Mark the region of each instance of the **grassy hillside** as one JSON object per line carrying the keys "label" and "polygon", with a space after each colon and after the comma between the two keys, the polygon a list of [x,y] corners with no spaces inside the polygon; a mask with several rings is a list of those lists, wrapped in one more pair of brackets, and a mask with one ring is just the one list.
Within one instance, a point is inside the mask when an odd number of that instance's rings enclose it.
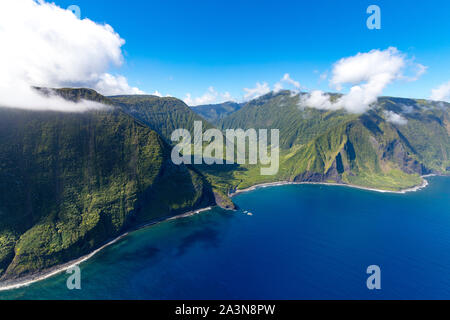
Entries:
{"label": "grassy hillside", "polygon": [[[23,276],[78,257],[91,251],[128,228],[153,219],[215,203],[208,181],[193,169],[173,165],[170,159],[170,148],[155,132],[118,109],[81,113],[40,112],[0,108],[0,276],[2,280]],[[74,97],[84,95],[76,90],[64,93]]]}
{"label": "grassy hillside", "polygon": [[386,97],[378,99],[380,107],[376,110],[379,115],[383,117],[383,110],[387,110],[395,112],[402,115],[407,121],[406,125],[397,126],[399,133],[404,141],[408,144],[418,161],[422,163],[431,171],[438,173],[450,173],[450,105],[449,103],[420,100]]}
{"label": "grassy hillside", "polygon": [[[219,181],[229,180],[232,189],[236,187],[243,188],[259,183],[283,180],[294,181],[317,181],[345,183],[388,190],[399,190],[420,184],[421,180],[419,175],[430,173],[449,174],[450,145],[449,104],[420,100],[393,98],[386,97],[380,98],[373,110],[361,115],[347,113],[341,110],[337,111],[317,110],[301,104],[299,95],[292,95],[288,90],[277,94],[271,93],[250,102],[241,109],[220,121],[221,128],[266,128],[280,129],[280,172],[275,176],[261,176],[257,165],[245,165],[231,173],[218,170],[216,175],[221,177]],[[406,124],[394,124],[388,121],[385,112],[391,111],[400,115],[406,120]]]}
{"label": "grassy hillside", "polygon": [[277,94],[270,93],[250,102],[238,111],[225,118],[218,123],[221,129],[236,128],[240,128],[244,129],[253,128],[280,129],[280,145],[283,149],[287,149],[299,144],[303,144],[308,142],[331,127],[355,118],[357,116],[348,114],[342,111],[326,111],[309,108],[302,110],[299,106],[299,95],[292,95],[290,91],[283,91]]}

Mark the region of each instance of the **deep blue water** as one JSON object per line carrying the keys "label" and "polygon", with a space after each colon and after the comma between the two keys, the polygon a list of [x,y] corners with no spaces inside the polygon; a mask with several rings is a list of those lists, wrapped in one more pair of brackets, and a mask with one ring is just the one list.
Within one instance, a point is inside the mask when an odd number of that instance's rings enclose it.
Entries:
{"label": "deep blue water", "polygon": [[[24,288],[0,293],[0,299],[236,299],[432,299],[450,299],[450,178],[432,177],[428,188],[405,195],[374,192],[338,186],[296,185],[262,188],[233,198],[242,210],[235,213],[216,209],[195,216],[166,222],[133,233],[81,265],[81,290],[68,290],[65,283],[68,275],[64,273]],[[374,264],[381,267],[381,290],[368,290],[366,286],[366,267]],[[243,209],[252,212],[254,216],[244,215]]]}

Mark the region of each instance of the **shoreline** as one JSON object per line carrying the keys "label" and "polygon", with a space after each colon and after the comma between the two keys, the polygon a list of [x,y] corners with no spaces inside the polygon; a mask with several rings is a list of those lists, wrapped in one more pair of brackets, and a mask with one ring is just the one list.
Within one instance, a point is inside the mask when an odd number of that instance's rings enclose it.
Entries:
{"label": "shoreline", "polygon": [[192,216],[212,209],[212,206],[193,210],[176,215],[168,217],[157,219],[136,227],[128,231],[127,231],[88,254],[76,259],[70,261],[66,263],[55,266],[32,275],[23,277],[15,280],[5,281],[5,284],[0,283],[0,292],[17,289],[28,286],[32,284],[52,277],[65,271],[74,266],[85,262],[107,247],[117,242],[128,235],[130,232],[134,232],[166,221],[169,221]]}
{"label": "shoreline", "polygon": [[427,177],[436,176],[436,174],[430,174],[421,176],[422,180],[423,180],[421,184],[417,186],[396,191],[385,190],[349,184],[339,183],[317,182],[304,182],[282,181],[272,182],[257,184],[247,188],[237,190],[227,195],[231,198],[239,194],[248,192],[256,190],[256,189],[270,187],[288,185],[315,185],[338,186],[347,187],[359,189],[368,191],[372,191],[382,193],[386,193],[405,194],[409,192],[415,192],[427,187],[429,184],[425,178]]}
{"label": "shoreline", "polygon": [[[213,206],[202,208],[182,213],[177,215],[156,219],[127,231],[88,254],[60,265],[55,266],[43,271],[30,276],[23,277],[15,280],[7,281],[3,284],[0,283],[0,292],[25,287],[37,282],[47,279],[65,271],[74,266],[85,262],[107,247],[115,243],[125,237],[131,232],[137,231],[163,222],[188,217],[207,211],[211,210]],[[317,185],[338,186],[354,188],[382,193],[388,193],[405,194],[409,192],[414,192],[422,189],[428,186],[429,184],[425,177],[436,176],[436,174],[429,174],[421,176],[423,183],[417,186],[397,191],[392,191],[340,183],[314,182],[299,182],[281,181],[257,184],[247,188],[238,190],[227,195],[231,198],[240,194],[252,191],[261,188],[288,185],[300,185],[308,184]]]}

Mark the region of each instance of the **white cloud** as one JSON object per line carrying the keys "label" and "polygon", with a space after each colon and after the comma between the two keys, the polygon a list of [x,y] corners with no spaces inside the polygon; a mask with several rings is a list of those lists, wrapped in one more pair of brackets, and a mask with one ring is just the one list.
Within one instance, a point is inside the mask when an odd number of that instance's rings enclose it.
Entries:
{"label": "white cloud", "polygon": [[228,92],[226,92],[222,94],[222,98],[226,101],[230,101],[233,100],[233,99],[230,93]]}
{"label": "white cloud", "polygon": [[[413,68],[414,69],[415,69],[415,74],[412,76],[406,77],[404,78],[408,81],[416,81],[427,71],[428,67],[418,63],[415,64],[411,61],[408,63],[411,64]],[[412,71],[414,72],[414,70]]]}
{"label": "white cloud", "polygon": [[261,83],[257,82],[255,88],[246,88],[242,89],[246,92],[244,95],[244,100],[251,100],[257,98],[270,92],[271,92],[269,85],[265,82]]}
{"label": "white cloud", "polygon": [[272,91],[277,92],[278,92],[284,89],[283,84],[279,82],[277,82],[274,86],[274,90]]}
{"label": "white cloud", "polygon": [[232,98],[229,92],[221,93],[217,92],[214,88],[215,87],[210,86],[207,92],[205,92],[202,96],[193,98],[191,94],[192,93],[187,93],[185,99],[184,97],[184,102],[189,106],[195,106],[209,104],[220,103],[232,100]]}
{"label": "white cloud", "polygon": [[300,89],[301,86],[299,82],[292,79],[288,73],[286,73],[282,79],[282,81],[286,82],[294,86],[295,88]]}
{"label": "white cloud", "polygon": [[92,88],[101,93],[108,96],[126,94],[144,94],[144,92],[139,89],[135,87],[130,87],[128,83],[126,78],[122,76],[114,76],[108,73],[104,73],[96,79],[96,83],[92,84]]}
{"label": "white cloud", "polygon": [[372,50],[367,53],[358,53],[357,55],[339,60],[334,66],[332,71],[333,75],[330,81],[331,85],[341,90],[343,85],[348,83],[353,85],[373,82],[377,80],[383,84],[396,78],[401,75],[401,71],[405,64],[404,57],[396,48],[391,47],[383,51],[377,50]]}
{"label": "white cloud", "polygon": [[322,91],[318,90],[314,90],[307,95],[300,98],[300,103],[301,107],[307,106],[319,109],[332,110],[339,109],[340,107],[335,104],[331,103],[329,95],[326,94]]}
{"label": "white cloud", "polygon": [[445,101],[450,102],[450,81],[441,85],[437,88],[436,89],[432,89],[432,91],[430,99],[440,101]]}
{"label": "white cloud", "polygon": [[278,92],[284,89],[284,83],[294,87],[295,90],[300,90],[301,85],[300,84],[299,82],[292,79],[288,73],[286,73],[281,80],[274,85],[274,92]]}
{"label": "white cloud", "polygon": [[406,125],[408,121],[405,118],[398,114],[393,112],[394,111],[386,111],[386,110],[383,112],[386,119],[386,121],[390,122],[394,124],[401,125]]}
{"label": "white cloud", "polygon": [[402,104],[401,103],[402,113],[409,114],[413,112],[414,112],[414,107],[412,105],[408,105]]}
{"label": "white cloud", "polygon": [[[350,86],[348,93],[339,98],[334,102],[323,102],[329,98],[329,96],[320,91],[315,91],[306,97],[302,99],[301,104],[322,109],[338,109],[343,108],[350,112],[357,113],[362,113],[369,109],[371,104],[377,101],[378,96],[380,96],[387,85],[398,79],[405,79],[403,72],[407,64],[412,64],[406,60],[406,56],[393,47],[382,51],[378,50],[372,50],[367,53],[359,53],[354,56],[342,59],[334,64],[330,81],[330,85],[339,91],[343,90],[346,85]],[[423,66],[415,63],[412,67],[418,68],[415,78],[417,79],[427,69]],[[410,77],[409,80],[415,80]]]}
{"label": "white cloud", "polygon": [[[35,109],[51,109],[46,104],[52,105],[51,110],[58,109],[52,101],[45,101],[56,98],[46,98],[40,95],[29,86],[54,87],[90,87],[106,95],[143,93],[139,89],[130,86],[125,77],[112,75],[106,71],[113,66],[119,67],[123,62],[123,57],[121,48],[124,42],[111,26],[98,24],[88,19],[79,20],[72,12],[41,0],[37,2],[32,0],[1,0],[0,5],[0,38],[2,42],[0,54],[0,105],[5,106]],[[61,106],[61,110],[72,109],[73,106]]]}
{"label": "white cloud", "polygon": [[157,90],[156,90],[152,93],[151,94],[151,95],[156,96],[161,98],[164,97],[173,97],[171,96],[173,95],[169,94],[164,95]]}
{"label": "white cloud", "polygon": [[[13,94],[8,95],[0,98],[1,107],[49,111],[78,112],[82,112],[90,110],[109,108],[108,106],[95,102],[86,100],[82,100],[79,102],[74,102],[66,100],[54,93],[50,92],[47,94],[40,93],[39,91],[28,86],[23,86],[21,85],[14,88]],[[0,89],[0,94],[3,94],[1,87]]]}

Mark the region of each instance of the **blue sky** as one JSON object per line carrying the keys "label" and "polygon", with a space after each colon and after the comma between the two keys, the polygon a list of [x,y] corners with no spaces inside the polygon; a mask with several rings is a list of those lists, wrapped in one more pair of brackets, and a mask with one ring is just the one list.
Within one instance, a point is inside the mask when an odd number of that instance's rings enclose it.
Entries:
{"label": "blue sky", "polygon": [[[330,72],[334,63],[339,59],[375,49],[384,49],[393,46],[417,62],[428,67],[427,72],[417,81],[398,81],[390,85],[383,91],[384,95],[424,98],[429,97],[432,89],[450,80],[450,2],[445,0],[415,1],[392,0],[384,1],[337,1],[333,0],[303,1],[236,1],[232,0],[186,1],[163,0],[149,1],[72,0],[55,0],[56,4],[62,7],[77,5],[81,8],[81,18],[88,18],[96,22],[110,24],[127,43],[123,46],[125,63],[119,70],[110,70],[125,75],[130,84],[150,93],[157,91],[184,99],[188,92],[195,96],[203,95],[211,85],[219,92],[228,92],[237,99],[241,99],[244,93],[243,88],[254,88],[256,82],[266,82],[272,86],[287,72],[307,90],[319,89],[330,92],[328,81],[319,81],[319,75],[326,71]],[[381,9],[381,30],[369,30],[366,26],[366,7],[376,3]]]}

